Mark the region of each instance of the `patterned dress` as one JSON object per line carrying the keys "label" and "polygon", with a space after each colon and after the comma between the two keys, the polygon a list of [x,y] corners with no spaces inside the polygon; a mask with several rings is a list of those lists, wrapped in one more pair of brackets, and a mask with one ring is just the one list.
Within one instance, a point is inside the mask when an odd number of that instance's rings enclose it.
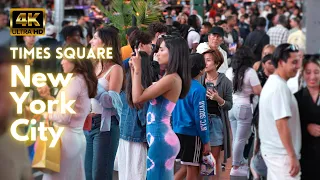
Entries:
{"label": "patterned dress", "polygon": [[178,138],[172,129],[170,123],[171,114],[176,104],[168,100],[162,96],[160,96],[150,102],[150,104],[147,115],[147,128],[146,126],[147,133],[147,139],[149,147],[147,159],[147,180],[174,180],[174,174],[173,170],[175,159],[179,152],[180,148],[180,143]]}

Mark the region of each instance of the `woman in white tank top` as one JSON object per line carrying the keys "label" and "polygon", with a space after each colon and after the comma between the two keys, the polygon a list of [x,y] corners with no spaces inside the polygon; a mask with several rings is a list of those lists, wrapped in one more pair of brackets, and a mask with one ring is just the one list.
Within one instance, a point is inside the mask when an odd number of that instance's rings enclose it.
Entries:
{"label": "woman in white tank top", "polygon": [[[112,47],[112,53],[113,59],[105,59],[96,61],[95,66],[95,70],[98,80],[98,97],[91,99],[91,112],[93,116],[92,123],[92,129],[89,131],[85,131],[87,142],[86,157],[85,162],[86,180],[107,179],[112,179],[113,170],[114,166],[114,162],[119,141],[119,126],[120,116],[119,112],[122,108],[122,106],[119,93],[120,93],[122,86],[124,73],[123,73],[120,49],[120,42],[118,32],[111,28],[102,28],[95,33],[93,39],[90,41],[91,47],[95,52],[98,47]],[[117,106],[115,102],[121,103],[121,107]]]}

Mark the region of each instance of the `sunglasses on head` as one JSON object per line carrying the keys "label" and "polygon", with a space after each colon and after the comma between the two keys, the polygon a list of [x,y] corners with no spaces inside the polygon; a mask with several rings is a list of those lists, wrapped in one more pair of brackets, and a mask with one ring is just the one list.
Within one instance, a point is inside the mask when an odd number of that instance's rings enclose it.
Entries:
{"label": "sunglasses on head", "polygon": [[287,50],[294,52],[300,51],[299,50],[298,46],[291,44],[286,48],[285,47],[284,51],[289,51]]}
{"label": "sunglasses on head", "polygon": [[161,38],[166,39],[174,39],[179,37],[180,36],[172,35],[162,35]]}

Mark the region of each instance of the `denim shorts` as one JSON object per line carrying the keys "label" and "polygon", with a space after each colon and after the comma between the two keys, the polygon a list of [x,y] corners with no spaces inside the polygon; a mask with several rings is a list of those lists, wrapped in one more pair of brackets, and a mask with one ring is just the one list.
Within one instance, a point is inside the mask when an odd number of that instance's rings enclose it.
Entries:
{"label": "denim shorts", "polygon": [[210,146],[219,146],[223,145],[223,125],[222,121],[220,117],[214,114],[208,114],[209,127],[210,133]]}

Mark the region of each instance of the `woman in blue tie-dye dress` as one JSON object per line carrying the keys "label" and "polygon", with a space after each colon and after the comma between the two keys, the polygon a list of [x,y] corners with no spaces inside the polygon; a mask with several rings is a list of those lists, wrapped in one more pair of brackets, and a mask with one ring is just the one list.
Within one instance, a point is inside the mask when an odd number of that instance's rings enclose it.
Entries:
{"label": "woman in blue tie-dye dress", "polygon": [[147,161],[147,180],[173,180],[174,175],[173,170],[174,161],[180,149],[180,143],[178,138],[173,131],[170,124],[170,118],[173,110],[178,99],[185,97],[189,90],[191,81],[191,77],[188,47],[187,43],[183,38],[170,36],[164,36],[157,55],[159,64],[166,67],[166,74],[156,83],[144,90],[142,89],[141,82],[141,58],[139,57],[139,53],[131,58],[130,63],[132,71],[132,83],[133,81],[132,93],[133,103],[138,104],[148,101],[150,101],[150,103],[147,115],[147,138],[149,146]]}

